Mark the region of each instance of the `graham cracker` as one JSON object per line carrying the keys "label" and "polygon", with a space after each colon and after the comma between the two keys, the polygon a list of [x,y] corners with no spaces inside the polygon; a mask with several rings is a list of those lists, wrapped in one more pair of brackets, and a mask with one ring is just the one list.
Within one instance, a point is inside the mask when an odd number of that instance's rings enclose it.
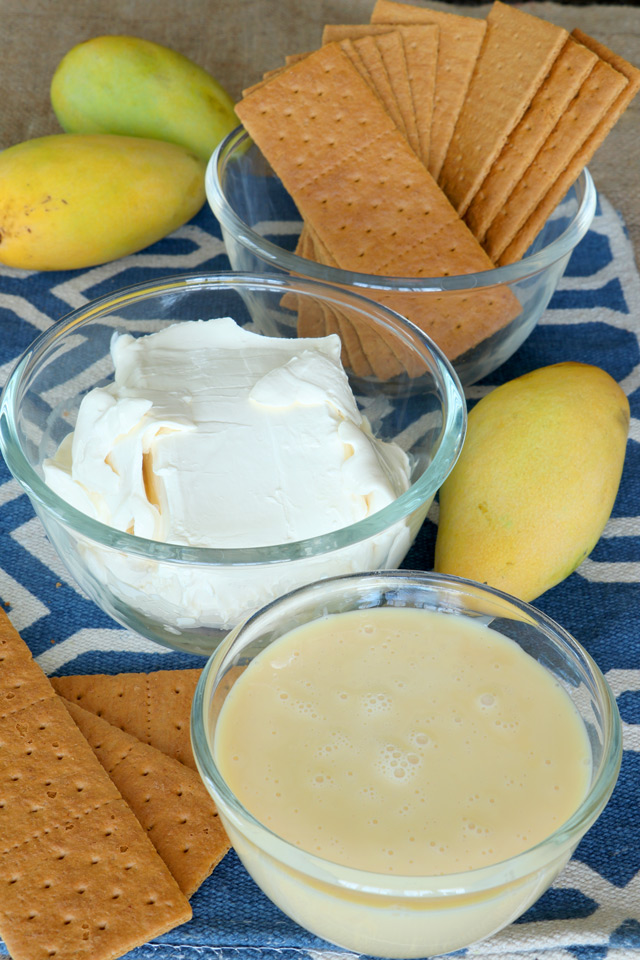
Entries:
{"label": "graham cracker", "polygon": [[[338,308],[323,302],[324,326],[324,335],[336,334],[340,339],[341,345],[341,361],[345,371],[351,371],[356,375],[362,377],[371,375],[373,371],[364,353],[358,336],[353,326],[344,312]],[[313,242],[310,238],[308,246],[313,247]],[[312,254],[309,259],[314,259]],[[300,330],[300,322],[297,329]]]}
{"label": "graham cracker", "polygon": [[242,95],[245,96],[252,92],[259,89],[263,84],[286,69],[286,67],[293,63],[298,62],[309,54],[305,52],[301,52],[301,53],[289,55],[285,57],[285,64],[265,72],[262,76],[261,80],[242,90]]}
{"label": "graham cracker", "polygon": [[371,23],[394,24],[421,24],[436,25],[439,31],[433,109],[428,166],[429,172],[438,180],[460,111],[466,96],[484,38],[487,24],[485,20],[434,10],[428,8],[385,0],[377,0],[371,16]]}
{"label": "graham cracker", "polygon": [[190,713],[193,696],[201,671],[197,669],[156,671],[151,673],[124,673],[112,676],[101,674],[51,678],[51,685],[59,695],[93,713],[135,737],[143,743],[149,744],[192,769],[196,769],[190,742]]}
{"label": "graham cracker", "polygon": [[290,54],[285,56],[285,64],[288,66],[298,62],[308,56],[310,51],[305,51],[294,54]]}
{"label": "graham cracker", "polygon": [[282,304],[297,314],[297,332],[299,337],[312,338],[326,337],[327,331],[326,316],[323,304],[310,298],[300,297],[292,292],[283,299]]}
{"label": "graham cracker", "polygon": [[[343,270],[399,277],[434,277],[488,270],[494,266],[338,45],[329,43],[236,105],[239,117],[280,177],[307,223]],[[434,324],[433,311],[444,310],[440,320],[443,327],[461,322],[468,330],[467,349],[476,339],[468,318],[448,313],[451,298],[444,296],[439,306],[432,297],[407,296],[390,290],[383,300],[376,290],[376,299],[398,310],[423,329]],[[473,294],[479,311],[490,302],[490,316],[484,317],[493,331],[500,328],[520,310],[516,300],[505,291],[503,296]],[[413,312],[401,309],[409,301]],[[462,347],[462,335],[455,342]],[[368,359],[374,364],[363,342]]]}
{"label": "graham cracker", "polygon": [[435,97],[436,71],[438,55],[439,29],[436,24],[423,24],[421,25],[398,25],[398,29],[403,41],[418,136],[418,155],[429,170]]}
{"label": "graham cracker", "polygon": [[190,898],[228,851],[230,843],[222,826],[214,803],[197,773],[153,747],[141,741],[74,703],[63,699],[64,705],[123,798],[128,804],[186,897]]}
{"label": "graham cracker", "polygon": [[533,98],[529,107],[506,143],[470,204],[464,217],[465,221],[480,242],[484,240],[487,230],[519,180],[523,177],[531,163],[597,61],[597,56],[582,45],[569,38],[553,65],[549,74]]}
{"label": "graham cracker", "polygon": [[[348,363],[357,375],[363,377],[372,372],[381,380],[388,380],[402,373],[404,368],[395,353],[391,343],[387,344],[381,335],[374,330],[359,317],[354,315],[351,320],[343,312],[336,309],[335,314],[339,320],[343,342],[349,342],[351,346]],[[311,227],[307,223],[304,228],[307,236],[305,245],[309,258],[332,268],[339,268],[338,263]],[[362,292],[354,287],[355,292]],[[298,329],[300,333],[300,323]]]}
{"label": "graham cracker", "polygon": [[459,214],[463,216],[509,136],[521,119],[535,94],[549,72],[568,36],[567,30],[495,0],[487,18],[487,32],[466,97],[456,124],[439,180],[440,184]]}
{"label": "graham cracker", "polygon": [[640,70],[602,44],[585,34],[580,29],[574,29],[571,35],[577,42],[582,43],[626,78],[628,82],[612,105],[574,155],[515,237],[500,257],[500,264],[508,264],[522,257],[552,212],[561,201],[572,184],[591,159],[598,148],[640,89]]}
{"label": "graham cracker", "polygon": [[286,65],[284,65],[265,72],[260,80],[242,90],[242,95],[246,96],[258,90],[273,77],[277,75],[286,69]]}
{"label": "graham cracker", "polygon": [[625,76],[599,58],[593,69],[541,148],[524,176],[518,183],[498,213],[486,234],[484,245],[492,259],[497,260],[508,247],[533,211],[536,210],[551,186],[563,172],[573,156],[593,131],[629,82]]}
{"label": "graham cracker", "polygon": [[420,157],[420,146],[407,64],[402,36],[399,31],[389,31],[376,36],[375,40],[381,55],[402,119],[409,143],[416,154]]}
{"label": "graham cracker", "polygon": [[54,956],[59,960],[110,960],[190,919],[191,908],[135,817],[92,752],[4,612],[0,610],[0,687],[4,707],[0,724],[0,891],[0,933],[14,960],[37,960]]}
{"label": "graham cracker", "polygon": [[[505,287],[497,286],[472,292],[447,292],[439,296],[435,293],[430,295],[431,310],[427,316],[424,311],[421,293],[375,290],[375,300],[406,316],[423,315],[421,329],[437,343],[449,358],[459,357],[516,317],[521,310],[516,299]],[[367,357],[371,357],[377,375],[384,379],[394,375],[394,362],[389,360],[387,348],[368,326],[352,317],[347,322],[355,332]],[[305,227],[309,235],[307,249],[312,258],[331,266],[336,265],[320,241],[314,238],[312,228]],[[417,365],[412,371],[416,376],[423,372]],[[389,367],[380,368],[380,363],[385,357]],[[355,372],[359,375],[367,375],[360,372],[356,365]],[[314,241],[319,247],[314,252]]]}
{"label": "graham cracker", "polygon": [[377,43],[375,38],[371,36],[364,36],[351,41],[344,41],[339,45],[344,49],[352,46],[362,61],[375,91],[397,128],[408,139],[408,132],[385,66],[380,48]]}
{"label": "graham cracker", "polygon": [[383,35],[393,32],[400,36],[404,55],[404,70],[409,91],[403,95],[408,98],[405,105],[399,100],[402,95],[398,88],[404,88],[404,79],[400,78],[397,86],[394,82],[389,65],[385,59],[385,50],[381,48],[381,53],[389,74],[389,78],[404,118],[405,111],[410,111],[412,115],[411,123],[415,129],[415,141],[412,140],[411,130],[405,118],[405,123],[412,147],[426,166],[428,161],[432,122],[438,40],[438,26],[431,25],[357,24],[339,25],[330,24],[325,26],[323,34],[323,43],[350,40],[369,35],[379,38]]}
{"label": "graham cracker", "polygon": [[402,126],[402,120],[381,59],[380,51],[368,45],[361,45],[357,48],[350,39],[345,38],[339,42],[340,47],[360,75],[388,112],[393,111],[390,115],[406,137],[406,132]]}
{"label": "graham cracker", "polygon": [[327,327],[328,332],[335,332],[340,336],[345,356],[343,364],[347,370],[351,370],[357,377],[367,377],[373,375],[373,369],[363,347],[361,339],[355,326],[345,314],[336,308],[329,308],[329,313]]}
{"label": "graham cracker", "polygon": [[376,291],[376,300],[412,320],[426,335],[430,337],[450,360],[457,360],[518,317],[521,311],[520,302],[507,286],[501,285],[462,291],[445,291],[428,295],[426,308],[424,294],[420,292],[402,291],[396,292]]}
{"label": "graham cracker", "polygon": [[[3,891],[0,909],[0,932],[13,960],[112,960],[188,920],[192,914],[190,906],[124,800],[110,801],[67,823],[23,842],[0,856],[0,887]],[[106,775],[96,760],[97,770]]]}
{"label": "graham cracker", "polygon": [[[521,307],[514,295],[504,286],[497,285],[479,290],[456,292],[444,292],[439,296],[435,293],[429,296],[430,311],[425,313],[422,292],[375,290],[375,300],[409,318],[422,315],[421,330],[430,336],[449,358],[453,359],[461,356],[519,315]],[[374,371],[382,380],[397,374],[398,370],[394,373],[394,362],[389,359],[389,349],[368,326],[352,317],[348,322],[356,332],[364,350],[375,366]],[[321,251],[311,258],[336,266],[335,261],[330,262],[328,253],[319,240],[314,237],[310,227],[311,251],[315,242]],[[411,369],[415,377],[423,372],[419,365]],[[352,288],[355,292],[359,292],[358,288]]]}
{"label": "graham cracker", "polygon": [[[304,301],[299,301],[295,294],[283,296],[282,303],[292,310],[298,310],[297,331],[299,337],[318,337],[337,332],[341,340],[341,361],[346,370],[351,369],[355,375],[362,377],[371,376],[373,370],[363,351],[358,335],[349,320],[340,310],[331,308],[327,303],[317,304],[309,310]],[[321,246],[320,241],[314,242],[313,231],[304,223],[294,252],[299,256],[333,267],[338,267],[325,249],[323,258],[319,252]]]}
{"label": "graham cracker", "polygon": [[[330,43],[264,86],[258,98],[255,94],[237,104],[241,118],[292,196],[305,220],[309,223],[341,268],[358,272],[404,276],[437,276],[490,269],[492,264],[365,84],[336,45]],[[446,244],[433,242],[446,236]]]}

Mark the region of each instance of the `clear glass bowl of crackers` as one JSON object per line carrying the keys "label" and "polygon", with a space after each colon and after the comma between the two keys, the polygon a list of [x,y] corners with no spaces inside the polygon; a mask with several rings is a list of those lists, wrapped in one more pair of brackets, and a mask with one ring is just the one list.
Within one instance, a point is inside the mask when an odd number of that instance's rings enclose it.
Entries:
{"label": "clear glass bowl of crackers", "polygon": [[[168,647],[208,655],[232,627],[258,608],[296,586],[341,572],[398,567],[416,536],[436,492],[457,460],[464,438],[466,415],[463,393],[449,362],[425,335],[390,310],[355,294],[313,281],[271,275],[245,275],[228,273],[163,278],[113,292],[74,311],[40,335],[20,358],[5,387],[0,404],[0,449],[10,470],[28,494],[50,540],[80,587],[106,612],[128,628]],[[357,376],[353,370],[346,372],[353,397],[377,440],[394,444],[406,468],[395,499],[353,523],[315,536],[269,545],[222,547],[163,542],[126,532],[77,509],[45,482],[45,467],[72,437],[83,397],[97,387],[110,387],[114,382],[113,336],[127,334],[135,338],[190,321],[229,317],[253,333],[272,338],[297,338],[297,329],[330,312],[343,327],[356,327],[372,346],[376,343],[378,375]],[[319,509],[306,490],[301,492],[303,509]],[[227,462],[229,474],[238,473],[238,463]],[[139,464],[144,484],[144,461]]]}
{"label": "clear glass bowl of crackers", "polygon": [[[209,201],[220,223],[231,266],[238,271],[281,270],[290,275],[310,277],[353,290],[392,307],[427,332],[451,360],[461,382],[466,386],[482,379],[505,362],[529,336],[548,305],[575,246],[586,233],[595,213],[596,191],[588,171],[584,170],[561,206],[544,225],[531,251],[518,263],[479,272],[441,277],[388,277],[345,271],[302,257],[295,252],[303,223],[291,209],[289,196],[245,130],[239,129],[222,144],[208,168],[207,181]],[[343,341],[346,367],[351,367],[350,342]],[[351,347],[358,354],[367,354],[367,344],[355,342]],[[330,318],[326,323],[326,333],[337,330]],[[280,246],[288,241],[290,249]]]}
{"label": "clear glass bowl of crackers", "polygon": [[496,0],[486,17],[462,16],[389,0],[377,0],[369,24],[326,25],[319,49],[291,56],[244,92],[235,109],[243,125],[229,135],[210,160],[206,180],[209,203],[217,216],[234,270],[277,269],[359,290],[411,320],[434,340],[452,362],[463,384],[471,384],[495,370],[524,342],[544,312],[573,251],[588,230],[595,212],[596,192],[586,164],[640,87],[640,71],[579,29],[572,32]]}

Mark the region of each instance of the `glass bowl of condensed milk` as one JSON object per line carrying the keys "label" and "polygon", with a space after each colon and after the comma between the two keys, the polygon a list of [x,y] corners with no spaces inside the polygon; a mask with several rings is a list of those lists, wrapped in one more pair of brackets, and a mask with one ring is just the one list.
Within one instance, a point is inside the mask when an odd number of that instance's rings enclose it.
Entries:
{"label": "glass bowl of condensed milk", "polygon": [[521,915],[552,883],[605,806],[616,782],[621,758],[621,724],[613,695],[595,662],[573,637],[539,610],[485,585],[432,573],[387,571],[332,578],[300,588],[269,604],[233,631],[208,661],[195,694],[192,711],[192,740],[198,769],[215,802],[235,850],[258,886],[294,921],[325,940],[361,954],[393,958],[415,958],[451,952],[493,935]]}

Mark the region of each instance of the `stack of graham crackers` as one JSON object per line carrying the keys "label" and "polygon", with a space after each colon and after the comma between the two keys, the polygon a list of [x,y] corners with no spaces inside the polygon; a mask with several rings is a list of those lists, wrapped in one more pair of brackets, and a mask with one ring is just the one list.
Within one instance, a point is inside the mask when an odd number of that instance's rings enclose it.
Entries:
{"label": "stack of graham crackers", "polygon": [[[239,117],[295,201],[305,222],[297,250],[300,255],[344,270],[390,277],[444,277],[483,271],[518,261],[640,87],[640,71],[579,30],[568,31],[496,0],[485,21],[389,0],[377,0],[369,25],[326,25],[320,50],[293,55],[246,92],[236,108]],[[433,337],[450,359],[457,358],[518,316],[521,305],[506,287],[494,286],[469,294],[422,295],[412,291],[375,290],[375,298],[410,318]],[[353,344],[358,337],[344,319],[314,315],[312,324],[301,318],[301,335],[346,331]],[[367,361],[374,370],[382,346],[359,342],[351,353],[343,335],[346,360],[360,373]],[[357,346],[366,359],[358,361]]]}
{"label": "stack of graham crackers", "polygon": [[189,710],[199,671],[162,671],[156,674],[113,677],[60,678],[51,685],[4,613],[0,613],[0,932],[14,960],[78,960],[110,960],[190,919],[191,909],[188,900],[228,850],[229,844],[213,803],[196,772],[189,741]]}

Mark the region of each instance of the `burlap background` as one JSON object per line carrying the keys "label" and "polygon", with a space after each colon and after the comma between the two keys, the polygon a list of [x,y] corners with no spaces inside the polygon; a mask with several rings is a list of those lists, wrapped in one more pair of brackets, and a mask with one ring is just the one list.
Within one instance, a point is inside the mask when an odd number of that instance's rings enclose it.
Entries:
{"label": "burlap background", "polygon": [[[285,54],[310,49],[319,45],[324,22],[367,22],[374,0],[0,0],[0,149],[18,141],[60,131],[49,104],[49,82],[56,65],[68,49],[81,40],[105,33],[138,35],[178,49],[211,72],[236,97],[265,70],[280,64]],[[609,137],[590,166],[597,186],[625,216],[640,263],[640,100],[639,96]],[[569,28],[578,26],[640,66],[640,8],[622,5],[571,6],[548,2],[522,2],[520,7]],[[472,7],[436,2],[433,7],[474,15],[484,15],[490,5]]]}

